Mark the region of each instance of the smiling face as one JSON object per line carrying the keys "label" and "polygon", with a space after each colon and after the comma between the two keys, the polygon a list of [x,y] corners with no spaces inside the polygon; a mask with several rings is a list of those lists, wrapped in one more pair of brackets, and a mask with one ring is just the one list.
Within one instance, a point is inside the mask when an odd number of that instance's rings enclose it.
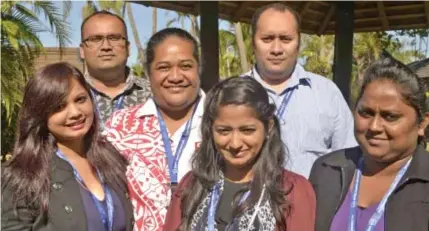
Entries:
{"label": "smiling face", "polygon": [[213,124],[212,131],[215,145],[217,150],[223,157],[227,168],[248,168],[248,169],[252,168],[255,162],[258,157],[264,143],[266,134],[266,130],[263,123],[257,118],[257,114],[251,107],[243,105],[228,105],[224,106],[219,106],[216,117]]}
{"label": "smiling face", "polygon": [[49,115],[47,123],[49,131],[59,142],[79,140],[83,139],[93,124],[94,116],[94,111],[91,99],[86,89],[74,78],[70,78],[70,89],[66,98],[57,111]]}
{"label": "smiling face", "polygon": [[258,70],[264,79],[273,80],[273,81],[289,77],[292,73],[297,60],[299,47],[299,35],[297,22],[292,13],[287,11],[283,12],[273,9],[268,9],[260,15],[257,25],[253,43]]}
{"label": "smiling face", "polygon": [[167,38],[155,47],[154,52],[154,59],[150,66],[150,78],[151,86],[155,102],[162,108],[175,111],[184,109],[191,105],[195,100],[198,94],[200,86],[200,80],[198,72],[198,63],[193,54],[193,45],[191,42],[176,36],[172,36]]}
{"label": "smiling face", "polygon": [[355,122],[355,136],[363,151],[373,159],[379,162],[392,162],[408,155],[412,154],[417,145],[418,136],[423,136],[425,127],[428,126],[426,120],[419,124],[417,120],[417,114],[414,108],[407,104],[404,100],[401,94],[401,87],[388,80],[377,80],[367,85],[360,99],[354,112]]}

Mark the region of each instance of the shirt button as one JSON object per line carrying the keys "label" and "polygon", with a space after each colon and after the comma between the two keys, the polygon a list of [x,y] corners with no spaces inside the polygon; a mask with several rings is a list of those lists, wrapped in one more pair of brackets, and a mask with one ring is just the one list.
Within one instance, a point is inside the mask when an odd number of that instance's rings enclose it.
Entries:
{"label": "shirt button", "polygon": [[52,184],[52,187],[56,190],[58,190],[62,188],[62,184],[60,183],[56,183]]}
{"label": "shirt button", "polygon": [[125,196],[128,200],[129,198],[129,194],[127,193],[125,193]]}
{"label": "shirt button", "polygon": [[64,208],[66,212],[70,214],[71,212],[72,214],[73,210],[71,206],[67,205],[64,207]]}

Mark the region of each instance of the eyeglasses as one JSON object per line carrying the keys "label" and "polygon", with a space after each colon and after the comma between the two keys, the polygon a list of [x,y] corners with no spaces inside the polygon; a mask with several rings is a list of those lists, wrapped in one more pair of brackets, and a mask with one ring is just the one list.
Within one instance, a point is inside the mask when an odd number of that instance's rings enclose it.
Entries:
{"label": "eyeglasses", "polygon": [[97,36],[92,36],[82,41],[82,43],[91,48],[93,48],[101,46],[105,39],[108,41],[111,46],[123,46],[128,42],[126,37],[124,37],[121,35],[109,35],[105,36],[99,35],[95,35]]}

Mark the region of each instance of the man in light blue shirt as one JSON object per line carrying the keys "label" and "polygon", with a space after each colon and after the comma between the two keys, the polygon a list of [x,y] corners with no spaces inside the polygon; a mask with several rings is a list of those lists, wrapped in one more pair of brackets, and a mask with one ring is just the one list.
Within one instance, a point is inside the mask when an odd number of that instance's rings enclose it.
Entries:
{"label": "man in light blue shirt", "polygon": [[354,124],[352,114],[338,87],[330,80],[319,75],[305,71],[303,67],[297,63],[300,41],[299,15],[292,9],[281,3],[273,3],[257,10],[253,16],[252,25],[252,38],[256,64],[249,72],[243,75],[251,76],[261,83],[266,89],[270,97],[277,107],[277,114],[281,127],[282,139],[286,146],[289,158],[285,164],[286,169],[308,177],[314,161],[320,156],[336,150],[357,146],[354,136]]}

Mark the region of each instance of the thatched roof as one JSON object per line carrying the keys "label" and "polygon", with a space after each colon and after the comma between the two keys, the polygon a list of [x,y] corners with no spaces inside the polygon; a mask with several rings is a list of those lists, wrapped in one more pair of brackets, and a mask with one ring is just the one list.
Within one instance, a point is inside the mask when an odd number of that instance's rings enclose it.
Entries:
{"label": "thatched roof", "polygon": [[[366,32],[390,30],[406,29],[429,28],[429,1],[355,1],[354,22],[355,32]],[[335,30],[336,17],[335,16],[337,2],[315,1],[309,1],[305,2],[299,1],[287,1],[286,3],[300,13],[302,20],[302,32],[310,34],[333,34]],[[219,17],[226,20],[250,23],[254,11],[261,6],[273,2],[271,1],[219,1]],[[133,2],[149,6],[186,13],[197,15],[199,14],[199,1],[133,1]]]}

